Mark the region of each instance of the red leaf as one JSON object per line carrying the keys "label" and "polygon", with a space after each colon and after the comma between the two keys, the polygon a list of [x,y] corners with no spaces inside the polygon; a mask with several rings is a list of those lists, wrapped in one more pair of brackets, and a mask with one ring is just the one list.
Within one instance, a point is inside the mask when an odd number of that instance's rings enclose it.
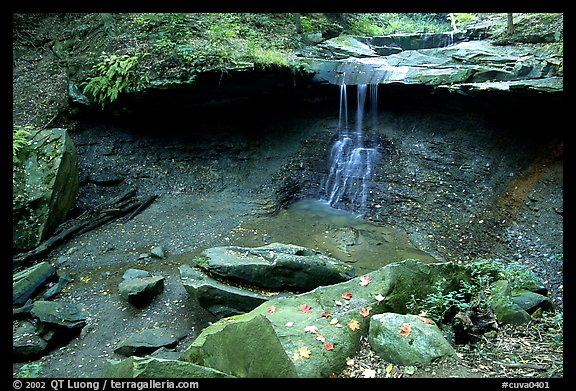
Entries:
{"label": "red leaf", "polygon": [[324,344],[324,348],[327,350],[333,350],[334,348],[333,344],[329,342],[327,342]]}
{"label": "red leaf", "polygon": [[352,297],[352,293],[348,292],[344,292],[342,295],[342,299],[343,298],[347,300],[350,300]]}
{"label": "red leaf", "polygon": [[325,318],[330,317],[333,315],[328,312],[324,311],[322,314],[322,317],[327,317]]}
{"label": "red leaf", "polygon": [[368,276],[363,276],[361,277],[360,278],[360,283],[359,281],[360,286],[366,286],[371,282],[371,278]]}
{"label": "red leaf", "polygon": [[273,305],[272,305],[270,306],[269,306],[267,310],[269,314],[270,313],[274,313],[276,309],[277,308]]}
{"label": "red leaf", "polygon": [[312,307],[306,304],[303,304],[299,306],[299,310],[305,313],[311,313],[311,309]]}

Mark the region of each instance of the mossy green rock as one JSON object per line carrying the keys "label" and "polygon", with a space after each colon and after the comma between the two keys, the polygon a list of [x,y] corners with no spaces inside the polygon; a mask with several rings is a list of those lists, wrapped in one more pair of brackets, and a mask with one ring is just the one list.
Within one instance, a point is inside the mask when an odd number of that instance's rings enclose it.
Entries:
{"label": "mossy green rock", "polygon": [[40,242],[48,237],[65,219],[73,203],[79,188],[78,161],[75,146],[66,129],[60,128],[33,131],[20,169],[15,172],[13,184],[13,243],[16,248],[26,250],[36,247]]}
{"label": "mossy green rock", "polygon": [[[357,277],[348,281],[328,286],[322,286],[306,293],[269,300],[248,313],[223,319],[207,327],[181,356],[181,360],[212,368],[237,377],[326,377],[340,372],[346,364],[346,358],[356,353],[362,336],[367,334],[369,319],[362,311],[369,311],[370,315],[387,312],[407,313],[406,304],[412,295],[420,299],[433,291],[435,282],[446,279],[446,290],[456,290],[462,280],[467,280],[469,276],[463,267],[450,263],[425,264],[415,260],[407,260],[387,265],[362,277]],[[352,295],[348,299],[343,297],[344,292]]]}
{"label": "mossy green rock", "polygon": [[[420,316],[408,314],[404,315],[393,313],[385,313],[371,316],[368,340],[373,350],[386,361],[400,365],[410,365],[427,364],[441,357],[448,357],[457,358],[456,352],[433,321],[424,319]],[[406,325],[410,326],[409,332],[401,333],[401,326]]]}
{"label": "mossy green rock", "polygon": [[521,324],[529,322],[531,318],[530,314],[521,307],[513,302],[511,296],[511,289],[507,280],[498,280],[490,285],[491,295],[488,300],[488,303],[492,309],[499,323],[506,324]]}

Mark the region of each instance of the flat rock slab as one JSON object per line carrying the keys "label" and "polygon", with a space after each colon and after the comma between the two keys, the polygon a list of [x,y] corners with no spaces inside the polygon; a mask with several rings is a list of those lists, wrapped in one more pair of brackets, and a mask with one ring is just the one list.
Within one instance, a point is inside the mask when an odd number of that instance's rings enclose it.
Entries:
{"label": "flat rock slab", "polygon": [[86,325],[87,315],[78,304],[60,301],[45,301],[39,300],[33,303],[33,306],[30,313],[42,323],[61,328],[72,329],[76,329],[84,327]]}
{"label": "flat rock slab", "polygon": [[137,357],[133,356],[121,361],[109,363],[104,371],[104,377],[111,378],[191,378],[232,378],[230,376],[214,369],[187,362],[150,357]]}
{"label": "flat rock slab", "polygon": [[199,267],[222,278],[229,278],[253,284],[263,288],[308,291],[320,286],[333,284],[349,280],[355,276],[354,268],[341,261],[307,248],[288,244],[275,243],[265,246],[252,248],[231,246],[210,248],[204,251],[195,261]]}
{"label": "flat rock slab", "polygon": [[181,265],[179,269],[182,283],[189,295],[193,298],[204,308],[219,318],[245,313],[250,311],[264,302],[278,296],[276,295],[268,295],[250,290],[222,283],[193,268],[188,265]]}
{"label": "flat rock slab", "polygon": [[126,356],[139,355],[150,353],[162,347],[174,347],[185,335],[169,329],[157,328],[159,329],[146,329],[133,334],[119,342],[115,350],[116,353]]}

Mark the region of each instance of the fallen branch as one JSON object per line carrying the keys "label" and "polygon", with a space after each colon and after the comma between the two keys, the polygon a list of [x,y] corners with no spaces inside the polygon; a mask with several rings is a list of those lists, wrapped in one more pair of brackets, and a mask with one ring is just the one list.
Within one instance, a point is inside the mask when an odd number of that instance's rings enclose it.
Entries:
{"label": "fallen branch", "polygon": [[495,362],[496,364],[509,368],[533,369],[538,370],[547,370],[548,368],[537,364],[525,363],[505,363]]}
{"label": "fallen branch", "polygon": [[155,195],[147,198],[142,202],[135,198],[136,190],[131,190],[106,202],[86,211],[79,216],[64,223],[57,228],[52,236],[30,251],[16,255],[13,259],[13,267],[14,269],[43,256],[57,246],[74,237],[90,231],[111,221],[132,212],[128,219],[129,220],[149,206],[158,196]]}

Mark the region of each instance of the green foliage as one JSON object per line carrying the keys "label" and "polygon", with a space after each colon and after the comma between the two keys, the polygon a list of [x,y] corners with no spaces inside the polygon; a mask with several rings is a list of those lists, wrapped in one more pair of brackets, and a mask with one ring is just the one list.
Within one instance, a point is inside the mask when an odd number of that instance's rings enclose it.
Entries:
{"label": "green foliage", "polygon": [[462,28],[466,26],[468,24],[476,20],[476,15],[472,13],[454,13],[451,15],[453,15],[455,19],[455,23],[458,28]]}
{"label": "green foliage", "polygon": [[537,287],[542,286],[542,281],[534,274],[530,268],[518,261],[506,262],[499,259],[478,259],[465,266],[470,270],[471,279],[467,281],[462,281],[459,289],[445,293],[445,280],[437,282],[434,287],[433,292],[421,299],[416,299],[413,294],[407,308],[413,313],[426,312],[427,316],[438,323],[445,321],[447,315],[461,312],[465,313],[473,308],[480,310],[486,310],[488,306],[487,299],[490,295],[490,283],[499,280],[507,280],[511,289]]}
{"label": "green foliage", "polygon": [[40,363],[31,362],[22,365],[17,372],[14,372],[13,375],[14,378],[37,378],[41,376],[42,368],[42,364]]}
{"label": "green foliage", "polygon": [[428,13],[382,13],[374,14],[352,14],[348,20],[348,22],[352,34],[365,35],[371,36],[376,35],[399,33],[436,32],[443,32],[451,30],[450,24],[448,20],[438,14]]}
{"label": "green foliage", "polygon": [[28,138],[31,129],[28,126],[23,128],[13,128],[13,164],[18,164],[21,162],[20,155],[22,150],[28,143]]}
{"label": "green foliage", "polygon": [[[292,18],[289,14],[248,14],[226,13],[196,14],[171,14],[140,14],[134,21],[141,31],[137,36],[147,39],[151,53],[175,60],[184,61],[193,70],[223,69],[239,65],[256,64],[267,66],[277,65],[286,66],[292,63],[291,47],[295,44],[284,34],[277,34],[275,30],[293,23]],[[273,33],[275,39],[270,39]]]}
{"label": "green foliage", "polygon": [[524,289],[543,285],[543,281],[535,275],[533,271],[526,265],[518,261],[514,261],[506,262],[500,259],[483,259],[478,259],[468,265],[469,270],[470,269],[473,276],[489,276],[493,281],[502,279],[507,280],[511,289],[524,288]]}
{"label": "green foliage", "polygon": [[426,313],[426,317],[430,318],[437,323],[442,323],[449,312],[456,310],[458,312],[465,312],[470,309],[471,305],[469,299],[475,288],[473,284],[463,283],[460,289],[443,293],[446,282],[445,278],[434,285],[434,291],[421,299],[417,299],[412,295],[407,307],[412,313]]}
{"label": "green foliage", "polygon": [[106,103],[110,103],[116,100],[120,92],[136,90],[141,87],[144,79],[136,70],[138,62],[138,56],[110,54],[102,53],[101,61],[92,68],[97,75],[90,79],[84,88],[84,93],[90,94],[104,107]]}
{"label": "green foliage", "polygon": [[384,31],[384,24],[370,14],[366,14],[351,20],[349,23],[353,34],[363,35],[370,36],[382,35]]}
{"label": "green foliage", "polygon": [[321,13],[308,13],[302,15],[301,18],[302,30],[306,33],[318,33],[316,32],[325,33],[328,31],[338,31],[342,30],[342,26],[335,22],[329,19],[325,14]]}

